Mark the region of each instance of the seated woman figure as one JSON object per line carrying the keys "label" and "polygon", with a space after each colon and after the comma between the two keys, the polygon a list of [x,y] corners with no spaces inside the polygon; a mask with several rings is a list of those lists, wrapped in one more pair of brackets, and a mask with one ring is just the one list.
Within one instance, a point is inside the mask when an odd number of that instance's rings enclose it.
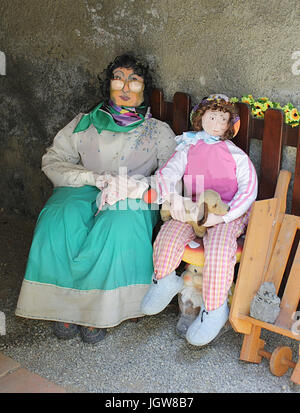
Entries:
{"label": "seated woman figure", "polygon": [[152,86],[152,79],[148,65],[130,54],[125,54],[115,58],[105,71],[106,77],[102,83],[103,102],[88,114],[80,113],[55,136],[52,146],[48,148],[42,159],[42,170],[54,185],[53,193],[40,213],[37,222],[16,310],[16,315],[28,318],[54,321],[54,334],[60,338],[72,338],[79,333],[84,342],[94,343],[104,339],[106,328],[116,326],[124,320],[143,316],[140,303],[150,284],[153,271],[152,254],[152,231],[159,217],[158,211],[140,199],[123,199],[111,206],[107,206],[97,214],[96,198],[107,183],[119,175],[121,169],[126,171],[132,182],[140,183],[134,176],[150,177],[169,158],[175,147],[174,133],[167,124],[151,117],[149,105],[149,97]]}

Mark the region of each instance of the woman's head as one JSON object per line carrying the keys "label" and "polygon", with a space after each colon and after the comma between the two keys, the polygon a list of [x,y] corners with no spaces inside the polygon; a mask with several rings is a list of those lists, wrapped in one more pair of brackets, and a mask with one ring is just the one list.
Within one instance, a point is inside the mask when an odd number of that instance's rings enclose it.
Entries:
{"label": "woman's head", "polygon": [[122,54],[124,55],[117,56],[108,66],[104,72],[104,78],[101,84],[103,98],[106,103],[111,99],[119,106],[138,106],[144,103],[148,107],[152,86],[152,78],[148,64],[140,59],[130,54]]}
{"label": "woman's head", "polygon": [[192,126],[195,131],[200,131],[204,129],[207,133],[213,136],[220,136],[221,140],[231,139],[237,133],[235,126],[239,119],[238,114],[238,110],[235,104],[229,101],[229,100],[226,96],[220,95],[220,97],[209,97],[202,100],[200,104],[196,105],[193,110],[191,116],[191,120]]}

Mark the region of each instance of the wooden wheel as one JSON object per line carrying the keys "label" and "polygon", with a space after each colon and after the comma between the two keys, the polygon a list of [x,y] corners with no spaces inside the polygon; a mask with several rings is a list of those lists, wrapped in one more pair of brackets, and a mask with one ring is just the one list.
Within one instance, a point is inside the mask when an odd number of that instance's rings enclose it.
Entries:
{"label": "wooden wheel", "polygon": [[277,347],[273,352],[270,359],[270,369],[273,374],[280,377],[281,376],[285,374],[290,367],[294,367],[295,365],[292,360],[292,351],[290,347],[285,346],[283,347]]}

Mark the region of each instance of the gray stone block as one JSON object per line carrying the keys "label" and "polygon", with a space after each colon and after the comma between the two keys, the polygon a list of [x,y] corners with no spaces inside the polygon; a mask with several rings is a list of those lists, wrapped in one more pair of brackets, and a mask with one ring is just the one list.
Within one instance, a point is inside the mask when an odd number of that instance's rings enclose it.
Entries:
{"label": "gray stone block", "polygon": [[264,282],[261,286],[257,293],[254,297],[251,303],[250,308],[250,316],[254,318],[265,322],[274,323],[280,311],[280,298],[276,294],[274,283],[270,282]]}

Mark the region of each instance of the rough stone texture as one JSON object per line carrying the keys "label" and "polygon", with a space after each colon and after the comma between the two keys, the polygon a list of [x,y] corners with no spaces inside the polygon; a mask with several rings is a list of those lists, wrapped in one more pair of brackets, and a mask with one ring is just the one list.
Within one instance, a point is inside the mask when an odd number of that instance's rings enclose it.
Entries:
{"label": "rough stone texture", "polygon": [[250,316],[256,319],[270,323],[274,323],[279,314],[280,308],[280,298],[276,294],[274,283],[270,282],[264,282],[261,286],[256,294],[253,299],[250,306]]}
{"label": "rough stone texture", "polygon": [[59,129],[80,111],[89,109],[100,100],[97,77],[116,54],[129,50],[136,51],[145,56],[153,66],[157,85],[163,88],[167,99],[171,99],[174,93],[179,90],[190,93],[194,102],[206,95],[216,91],[236,96],[251,93],[256,97],[267,96],[283,104],[290,101],[299,108],[300,97],[298,93],[300,58],[292,54],[300,49],[298,26],[300,15],[300,3],[296,0],[248,1],[230,0],[144,0],[75,0],[2,0],[0,6],[1,23],[0,32],[0,50],[6,54],[6,76],[0,76],[1,101],[0,106],[1,121],[0,125],[1,167],[0,189],[2,196],[0,206],[35,216],[50,193],[51,185],[40,172],[41,156]]}

